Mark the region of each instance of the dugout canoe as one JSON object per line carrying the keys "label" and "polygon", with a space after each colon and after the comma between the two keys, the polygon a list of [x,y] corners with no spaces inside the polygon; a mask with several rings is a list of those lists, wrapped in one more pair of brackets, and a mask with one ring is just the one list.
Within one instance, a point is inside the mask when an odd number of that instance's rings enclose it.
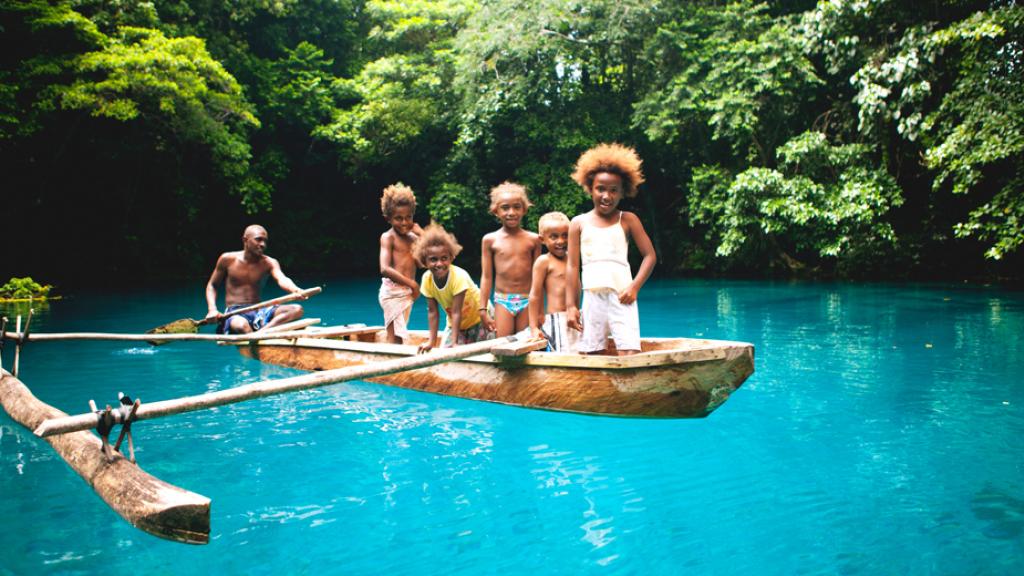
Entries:
{"label": "dugout canoe", "polygon": [[[625,356],[540,352],[511,357],[483,354],[459,361],[372,378],[368,381],[427,392],[525,407],[596,415],[651,418],[704,418],[723,403],[753,372],[753,345],[741,342],[684,338],[644,338],[641,353]],[[340,338],[300,338],[284,340],[269,340],[237,345],[242,354],[266,363],[313,371],[333,369],[416,355],[416,342],[426,340],[426,331],[412,331],[411,345],[388,344],[382,327],[370,327],[363,331]]]}

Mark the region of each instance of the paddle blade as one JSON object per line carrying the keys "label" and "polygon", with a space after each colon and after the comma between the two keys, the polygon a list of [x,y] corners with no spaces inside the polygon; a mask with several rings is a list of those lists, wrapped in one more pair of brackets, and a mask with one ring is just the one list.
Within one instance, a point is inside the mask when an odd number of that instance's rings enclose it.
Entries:
{"label": "paddle blade", "polygon": [[[193,334],[198,333],[199,322],[189,318],[183,318],[157,327],[147,331],[148,334]],[[163,342],[149,341],[150,344],[156,346],[167,342]]]}

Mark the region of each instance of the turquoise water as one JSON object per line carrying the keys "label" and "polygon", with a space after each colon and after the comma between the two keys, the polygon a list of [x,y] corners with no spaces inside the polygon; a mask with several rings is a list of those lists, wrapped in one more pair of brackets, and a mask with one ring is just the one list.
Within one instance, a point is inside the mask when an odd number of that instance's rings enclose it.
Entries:
{"label": "turquoise water", "polygon": [[[566,415],[456,399],[358,382],[137,424],[137,457],[146,471],[213,500],[211,542],[205,546],[183,546],[144,534],[121,520],[42,442],[0,412],[0,574],[78,574],[138,570],[148,574],[224,573],[269,574],[1009,574],[1024,567],[1024,294],[981,287],[653,281],[640,294],[643,333],[653,336],[691,335],[755,343],[757,372],[720,409],[704,420],[635,420]],[[111,403],[120,389],[149,402],[298,373],[243,358],[233,350],[202,343],[148,347],[106,342],[31,343],[22,357],[22,378],[41,399],[69,412],[82,412],[90,398]],[[202,285],[160,291],[84,294],[56,303],[39,316],[37,331],[139,331],[175,318],[203,313]],[[374,281],[336,281],[308,303],[308,314],[332,323],[379,322]],[[414,327],[426,327],[421,301],[414,312]]]}

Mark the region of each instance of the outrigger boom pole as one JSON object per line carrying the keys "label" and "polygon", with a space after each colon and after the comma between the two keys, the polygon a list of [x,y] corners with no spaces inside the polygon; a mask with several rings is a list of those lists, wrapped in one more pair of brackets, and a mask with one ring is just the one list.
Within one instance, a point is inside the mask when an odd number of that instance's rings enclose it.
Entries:
{"label": "outrigger boom pole", "polygon": [[[421,368],[487,353],[505,356],[521,355],[546,346],[545,341],[527,341],[524,345],[514,346],[523,342],[514,335],[502,338],[474,343],[420,355],[362,365],[352,366],[281,379],[263,381],[209,393],[162,401],[141,404],[135,414],[134,421],[144,420],[220,406],[273,395],[310,389],[345,381],[371,378],[404,371]],[[45,437],[77,431],[94,429],[100,421],[100,415],[95,412],[45,420],[33,431],[38,437]],[[122,415],[114,411],[114,423],[121,423]]]}

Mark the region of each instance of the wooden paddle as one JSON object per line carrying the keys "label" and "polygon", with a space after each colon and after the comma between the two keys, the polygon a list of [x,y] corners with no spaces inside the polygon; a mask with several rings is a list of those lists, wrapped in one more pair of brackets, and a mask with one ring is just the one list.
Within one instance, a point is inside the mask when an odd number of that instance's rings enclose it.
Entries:
{"label": "wooden paddle", "polygon": [[149,330],[146,334],[180,334],[197,333],[200,326],[219,322],[224,319],[234,315],[245,313],[267,307],[286,303],[301,299],[305,299],[322,291],[322,287],[314,287],[265,301],[211,317],[198,320],[187,318],[180,319]]}

